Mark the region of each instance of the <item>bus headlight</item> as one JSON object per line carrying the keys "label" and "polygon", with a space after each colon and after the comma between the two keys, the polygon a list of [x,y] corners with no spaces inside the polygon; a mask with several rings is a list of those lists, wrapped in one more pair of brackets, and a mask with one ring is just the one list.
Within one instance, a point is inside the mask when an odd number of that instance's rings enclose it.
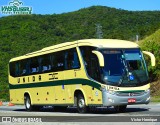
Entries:
{"label": "bus headlight", "polygon": [[116,92],[112,90],[108,90],[107,93],[114,95],[115,93]]}

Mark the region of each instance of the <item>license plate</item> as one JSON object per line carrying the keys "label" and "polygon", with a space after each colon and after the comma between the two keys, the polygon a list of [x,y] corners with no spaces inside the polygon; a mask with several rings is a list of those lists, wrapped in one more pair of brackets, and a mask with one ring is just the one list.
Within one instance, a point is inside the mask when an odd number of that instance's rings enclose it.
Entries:
{"label": "license plate", "polygon": [[129,98],[128,101],[128,103],[135,103],[136,101],[136,99],[134,98]]}

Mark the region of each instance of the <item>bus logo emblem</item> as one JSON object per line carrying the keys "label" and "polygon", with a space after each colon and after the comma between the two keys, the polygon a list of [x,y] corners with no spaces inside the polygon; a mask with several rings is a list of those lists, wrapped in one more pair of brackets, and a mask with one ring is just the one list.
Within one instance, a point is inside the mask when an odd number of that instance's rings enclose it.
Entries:
{"label": "bus logo emblem", "polygon": [[134,93],[129,93],[129,96],[134,96]]}

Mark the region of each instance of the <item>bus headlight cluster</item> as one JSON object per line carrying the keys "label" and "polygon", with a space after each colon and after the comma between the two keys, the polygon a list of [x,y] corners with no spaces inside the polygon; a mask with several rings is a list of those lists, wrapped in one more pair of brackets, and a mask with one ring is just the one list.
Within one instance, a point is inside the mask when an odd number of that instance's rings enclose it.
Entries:
{"label": "bus headlight cluster", "polygon": [[108,98],[108,101],[112,103],[114,103],[114,100],[110,98]]}
{"label": "bus headlight cluster", "polygon": [[116,92],[112,90],[108,90],[107,93],[114,95],[115,93]]}

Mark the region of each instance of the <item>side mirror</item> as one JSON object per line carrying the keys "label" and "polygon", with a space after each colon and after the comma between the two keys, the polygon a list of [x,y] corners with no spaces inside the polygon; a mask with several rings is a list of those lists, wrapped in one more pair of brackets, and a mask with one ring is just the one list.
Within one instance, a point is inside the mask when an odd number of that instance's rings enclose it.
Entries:
{"label": "side mirror", "polygon": [[101,52],[95,50],[91,52],[94,53],[98,58],[100,67],[104,67],[104,58]]}
{"label": "side mirror", "polygon": [[156,60],[154,55],[150,52],[146,51],[142,51],[144,54],[150,56],[151,60],[151,66],[155,66],[155,61],[156,63],[155,59]]}

